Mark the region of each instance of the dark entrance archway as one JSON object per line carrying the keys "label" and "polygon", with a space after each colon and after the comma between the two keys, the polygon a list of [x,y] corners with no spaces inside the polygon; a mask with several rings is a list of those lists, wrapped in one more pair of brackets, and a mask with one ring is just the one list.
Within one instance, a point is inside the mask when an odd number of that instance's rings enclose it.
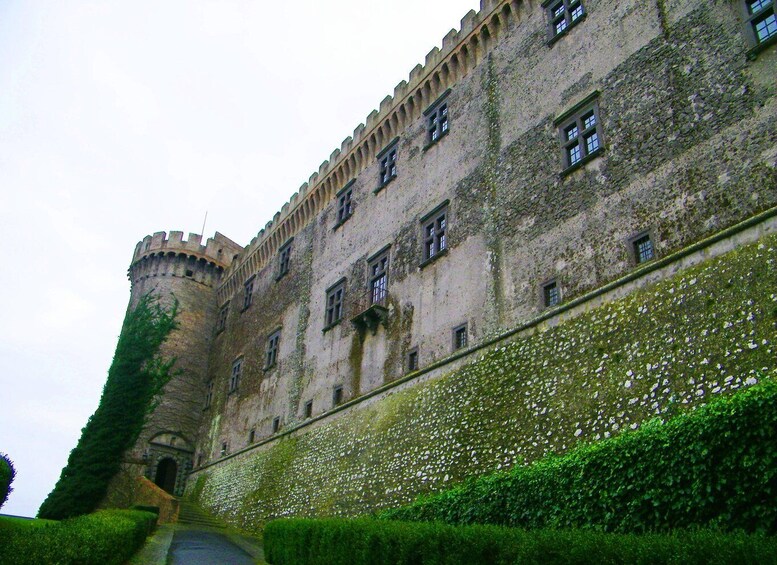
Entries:
{"label": "dark entrance archway", "polygon": [[175,494],[175,489],[178,467],[176,461],[171,458],[165,458],[158,462],[155,480],[155,484],[170,494]]}

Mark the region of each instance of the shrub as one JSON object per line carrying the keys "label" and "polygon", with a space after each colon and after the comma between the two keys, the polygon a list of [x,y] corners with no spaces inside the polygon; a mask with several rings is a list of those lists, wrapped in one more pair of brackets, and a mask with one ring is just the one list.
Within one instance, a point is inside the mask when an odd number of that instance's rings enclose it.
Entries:
{"label": "shrub", "polygon": [[4,505],[13,489],[12,489],[11,485],[15,477],[16,472],[13,463],[7,455],[0,453],[0,509]]}
{"label": "shrub", "polygon": [[491,526],[451,526],[438,523],[407,523],[364,519],[350,520],[335,519],[315,520],[292,519],[273,521],[267,525],[263,536],[266,560],[273,565],[459,565],[463,563],[470,565],[525,564],[599,564],[606,563],[661,564],[666,563],[687,564],[774,563],[777,558],[777,538],[758,535],[726,534],[716,531],[700,531],[676,533],[671,535],[649,534],[611,534],[590,530],[541,530],[529,531]]}
{"label": "shrub", "polygon": [[153,408],[155,399],[171,376],[172,361],[162,361],[159,355],[160,347],[175,326],[176,306],[169,310],[165,309],[151,295],[144,295],[134,309],[127,313],[99,405],[83,429],[77,446],[73,449],[57,483],[39,509],[39,518],[62,519],[92,512],[105,496],[110,481],[120,470],[123,455],[137,440],[147,415]]}
{"label": "shrub", "polygon": [[652,420],[640,430],[579,448],[563,456],[546,458],[532,465],[470,481],[451,490],[421,499],[407,506],[383,512],[380,518],[419,521],[440,521],[452,524],[488,524],[527,528],[578,528],[593,527],[615,532],[665,531],[683,527],[715,527],[730,531],[740,529],[751,532],[777,533],[777,382],[770,377],[757,385],[664,423]]}
{"label": "shrub", "polygon": [[0,561],[6,565],[62,565],[73,564],[86,565],[123,564],[143,545],[147,536],[153,531],[157,516],[148,512],[120,510],[105,510],[91,514],[49,524],[33,521],[26,523],[20,521],[10,522],[0,529]]}

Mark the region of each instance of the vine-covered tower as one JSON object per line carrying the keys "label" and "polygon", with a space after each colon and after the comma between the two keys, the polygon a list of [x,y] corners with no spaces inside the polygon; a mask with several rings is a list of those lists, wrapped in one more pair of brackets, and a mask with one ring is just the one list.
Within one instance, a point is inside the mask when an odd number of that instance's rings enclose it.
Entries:
{"label": "vine-covered tower", "polygon": [[203,245],[201,235],[189,234],[188,240],[183,240],[183,232],[173,231],[168,235],[160,231],[137,243],[128,273],[131,284],[130,308],[134,307],[142,296],[151,293],[159,297],[163,305],[178,304],[178,327],[169,337],[162,350],[164,357],[176,359],[171,380],[166,386],[159,404],[151,415],[132,451],[127,454],[128,461],[138,466],[142,473],[170,493],[182,495],[186,474],[191,468],[197,430],[200,424],[206,389],[208,352],[218,309],[215,291],[225,270],[244,248],[218,232]]}

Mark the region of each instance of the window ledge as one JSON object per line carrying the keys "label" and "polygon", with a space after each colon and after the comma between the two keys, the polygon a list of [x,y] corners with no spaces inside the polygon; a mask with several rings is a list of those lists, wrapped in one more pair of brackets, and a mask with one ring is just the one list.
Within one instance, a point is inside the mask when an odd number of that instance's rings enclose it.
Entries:
{"label": "window ledge", "polygon": [[604,146],[602,145],[595,151],[587,155],[578,162],[562,171],[560,174],[562,178],[567,176],[573,172],[579,169],[591,161],[597,158],[603,154],[604,150]]}
{"label": "window ledge", "polygon": [[440,251],[431,257],[425,260],[419,265],[419,269],[423,269],[430,264],[434,262],[440,258],[448,254],[448,247]]}
{"label": "window ledge", "polygon": [[748,60],[753,61],[756,59],[761,52],[774,45],[777,44],[777,34],[764,41],[757,44],[747,51],[746,56]]}
{"label": "window ledge", "polygon": [[340,227],[348,221],[353,215],[353,213],[350,213],[341,220],[337,221],[333,227],[333,231],[337,230]]}
{"label": "window ledge", "polygon": [[548,39],[547,43],[548,47],[552,47],[555,43],[563,37],[567,35],[572,29],[586,19],[587,15],[587,11],[584,11],[583,15],[576,20],[569,24],[570,25],[561,32]]}
{"label": "window ledge", "polygon": [[437,144],[445,137],[449,134],[450,130],[451,129],[448,129],[437,138],[436,140],[428,142],[422,149],[423,152],[425,152],[432,147]]}
{"label": "window ledge", "polygon": [[398,177],[396,175],[391,177],[388,181],[380,185],[375,189],[373,191],[374,195],[380,192],[381,191],[393,181]]}
{"label": "window ledge", "polygon": [[322,332],[325,333],[337,326],[341,324],[342,320],[342,318],[341,318],[336,321],[326,326],[322,329]]}

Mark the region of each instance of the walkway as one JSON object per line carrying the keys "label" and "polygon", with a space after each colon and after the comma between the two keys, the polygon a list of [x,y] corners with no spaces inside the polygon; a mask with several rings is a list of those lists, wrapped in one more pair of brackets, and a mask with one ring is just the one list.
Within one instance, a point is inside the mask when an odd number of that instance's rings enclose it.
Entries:
{"label": "walkway", "polygon": [[213,530],[195,529],[176,527],[168,553],[167,562],[172,565],[210,565],[214,564],[245,565],[253,565],[257,562],[251,555],[232,541],[228,536],[221,532]]}

